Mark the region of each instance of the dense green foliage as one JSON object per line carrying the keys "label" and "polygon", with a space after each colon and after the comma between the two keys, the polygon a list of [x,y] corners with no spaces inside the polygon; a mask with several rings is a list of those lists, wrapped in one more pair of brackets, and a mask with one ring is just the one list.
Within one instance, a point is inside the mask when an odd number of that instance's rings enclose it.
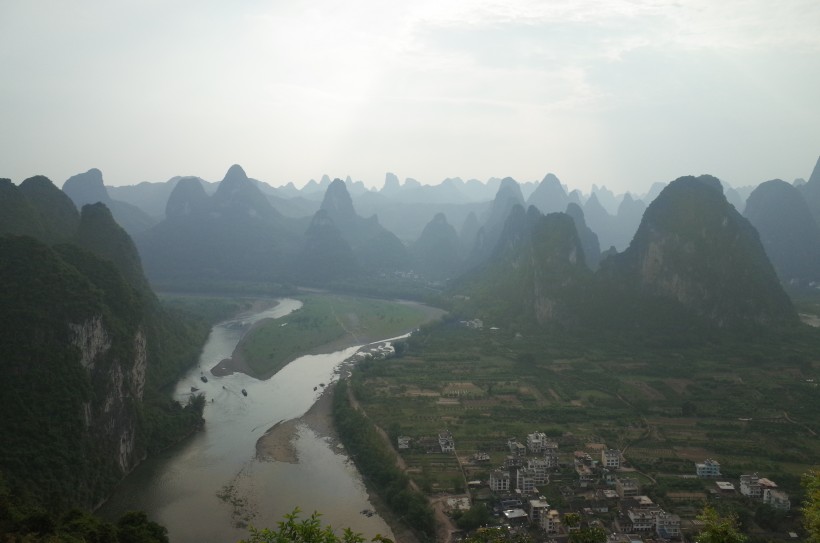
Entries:
{"label": "dense green foliage", "polygon": [[86,543],[90,542],[103,543],[168,543],[167,529],[149,520],[144,513],[136,512],[126,513],[114,524],[105,521],[83,510],[73,509],[60,513],[30,503],[11,493],[0,477],[0,537],[6,543]]}
{"label": "dense green foliage", "polygon": [[[278,523],[277,528],[251,529],[251,535],[247,540],[243,540],[239,543],[364,543],[365,538],[346,527],[341,534],[337,534],[330,525],[322,526],[319,517],[319,513],[314,512],[310,517],[300,520],[298,516],[300,512],[297,508],[294,512],[286,515],[284,520]],[[392,543],[389,539],[376,535],[371,542]]]}
{"label": "dense green foliage", "polygon": [[733,516],[720,516],[716,510],[710,506],[706,506],[698,519],[704,524],[703,528],[696,538],[697,543],[743,543],[747,538],[740,532],[738,524],[737,518]]}
{"label": "dense green foliage", "polygon": [[348,449],[359,470],[368,483],[372,485],[392,510],[404,519],[405,523],[426,539],[433,539],[435,532],[435,523],[432,511],[425,496],[411,487],[409,478],[396,465],[393,450],[386,443],[368,418],[350,405],[348,398],[347,383],[341,380],[335,388],[333,411],[335,424],[344,444]]}
{"label": "dense green foliage", "polygon": [[816,543],[820,542],[820,469],[814,468],[803,475],[802,482],[806,496],[803,504],[802,513],[804,526],[808,535],[808,543]]}
{"label": "dense green foliage", "polygon": [[209,329],[208,321],[162,307],[145,282],[136,248],[102,203],[84,207],[81,218],[71,202],[45,177],[27,179],[20,187],[3,187],[43,229],[33,232],[38,239],[13,235],[26,229],[12,223],[0,225],[0,307],[0,365],[8,392],[0,397],[0,434],[0,467],[14,495],[57,512],[76,506],[91,507],[99,503],[111,489],[146,454],[174,443],[200,426],[203,401],[195,398],[186,407],[171,401],[163,391],[188,366],[195,362]]}

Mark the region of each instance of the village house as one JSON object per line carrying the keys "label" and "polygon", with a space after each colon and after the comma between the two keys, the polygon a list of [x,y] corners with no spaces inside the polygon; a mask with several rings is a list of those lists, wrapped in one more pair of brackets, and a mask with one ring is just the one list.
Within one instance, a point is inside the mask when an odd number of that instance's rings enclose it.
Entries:
{"label": "village house", "polygon": [[473,462],[478,463],[489,462],[491,458],[489,454],[484,452],[478,452],[474,453],[472,457]]}
{"label": "village house", "polygon": [[517,490],[523,493],[531,493],[536,491],[536,477],[533,471],[527,468],[519,468],[516,473],[516,490]]}
{"label": "village house", "polygon": [[777,487],[776,483],[766,478],[761,477],[756,473],[740,476],[740,493],[747,497],[755,499],[762,499],[765,489],[776,489]]}
{"label": "village house", "polygon": [[735,494],[735,486],[733,483],[726,481],[716,481],[717,493],[725,495],[730,495]]}
{"label": "village house", "polygon": [[772,488],[765,488],[763,495],[763,502],[771,506],[772,508],[783,511],[789,511],[791,506],[788,494],[780,490]]}
{"label": "village house", "polygon": [[712,459],[708,459],[701,463],[696,463],[696,475],[701,478],[715,478],[720,476],[720,463]]}
{"label": "village house", "polygon": [[527,435],[526,445],[530,452],[534,454],[538,454],[544,452],[544,446],[547,441],[547,436],[542,432],[535,432]]}
{"label": "village house", "polygon": [[559,466],[558,455],[558,449],[556,444],[550,442],[550,445],[554,445],[554,447],[548,446],[544,453],[544,460],[546,463],[548,468],[556,468]]}
{"label": "village house", "polygon": [[550,510],[540,516],[540,527],[548,534],[558,534],[560,530],[560,516],[557,510]]}
{"label": "village house", "polygon": [[535,483],[539,485],[548,484],[549,482],[549,468],[545,460],[539,459],[527,459],[526,468],[532,473],[535,479]]}
{"label": "village house", "polygon": [[503,514],[505,521],[511,525],[519,525],[526,524],[528,519],[527,513],[522,509],[509,509],[503,511]]}
{"label": "village house", "polygon": [[399,450],[406,450],[410,448],[411,440],[411,438],[407,436],[399,436],[397,439],[397,445]]}
{"label": "village house", "polygon": [[667,513],[664,511],[659,511],[656,517],[656,523],[655,530],[658,536],[664,539],[678,539],[681,535],[680,526],[681,520],[678,515]]}
{"label": "village house", "polygon": [[540,525],[541,521],[541,518],[549,512],[549,505],[543,496],[537,499],[529,500],[529,516],[531,524]]}
{"label": "village house", "polygon": [[526,452],[527,450],[526,446],[521,443],[514,437],[508,439],[507,445],[512,455],[520,457],[526,456]]}
{"label": "village house", "polygon": [[514,469],[519,468],[524,466],[524,461],[525,461],[524,457],[510,455],[505,458],[504,463],[504,469]]}
{"label": "village house", "polygon": [[640,532],[650,532],[655,530],[655,516],[652,511],[648,510],[634,509],[628,509],[627,516],[631,525],[629,531]]}
{"label": "village house", "polygon": [[510,488],[511,479],[509,471],[494,470],[490,475],[489,481],[490,489],[494,492],[509,492]]}
{"label": "village house", "polygon": [[616,449],[604,449],[601,453],[601,458],[602,466],[608,469],[620,469],[620,451]]}
{"label": "village house", "polygon": [[442,454],[443,453],[450,453],[455,452],[455,447],[454,440],[450,431],[449,430],[445,430],[438,434],[438,439]]}
{"label": "village house", "polygon": [[628,477],[617,477],[615,480],[615,489],[618,495],[621,499],[631,497],[636,497],[639,493],[639,487],[637,479]]}

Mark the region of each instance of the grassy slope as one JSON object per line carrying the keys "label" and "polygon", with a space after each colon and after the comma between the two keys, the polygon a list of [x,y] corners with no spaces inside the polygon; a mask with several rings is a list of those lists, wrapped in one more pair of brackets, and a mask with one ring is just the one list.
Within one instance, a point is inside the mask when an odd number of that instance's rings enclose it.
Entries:
{"label": "grassy slope", "polygon": [[285,318],[262,322],[246,336],[238,348],[239,353],[254,372],[261,375],[271,375],[298,356],[306,353],[320,351],[329,345],[338,347],[345,343],[351,345],[370,342],[406,333],[429,319],[429,313],[417,306],[398,302],[350,297],[332,294],[316,294],[303,297],[304,306],[300,310]]}

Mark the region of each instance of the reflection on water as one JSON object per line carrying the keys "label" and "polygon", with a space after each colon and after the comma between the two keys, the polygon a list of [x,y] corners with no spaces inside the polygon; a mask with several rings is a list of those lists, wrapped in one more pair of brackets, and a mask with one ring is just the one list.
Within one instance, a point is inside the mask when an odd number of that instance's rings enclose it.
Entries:
{"label": "reflection on water", "polygon": [[[347,457],[332,450],[330,444],[306,427],[300,426],[296,446],[299,464],[255,461],[255,445],[258,438],[275,423],[301,416],[310,408],[323,389],[313,390],[320,383],[330,383],[339,364],[357,351],[355,347],[329,354],[304,356],[292,362],[267,381],[259,381],[243,374],[215,377],[207,371],[221,360],[229,356],[240,339],[253,323],[263,318],[280,318],[302,306],[297,300],[285,299],[273,309],[222,323],[213,328],[200,358],[200,366],[191,370],[177,385],[174,397],[185,402],[193,386],[206,396],[205,429],[175,448],[145,462],[127,478],[99,513],[113,519],[127,510],[146,510],[150,518],[168,527],[171,542],[234,542],[247,534],[247,530],[239,527],[244,523],[259,527],[273,527],[287,513],[298,507],[307,514],[320,510],[324,522],[340,527],[350,527],[370,538],[378,533],[392,538],[392,534],[382,518],[361,516],[360,510],[372,509],[361,478]],[[201,381],[201,375],[207,375],[208,382]]]}

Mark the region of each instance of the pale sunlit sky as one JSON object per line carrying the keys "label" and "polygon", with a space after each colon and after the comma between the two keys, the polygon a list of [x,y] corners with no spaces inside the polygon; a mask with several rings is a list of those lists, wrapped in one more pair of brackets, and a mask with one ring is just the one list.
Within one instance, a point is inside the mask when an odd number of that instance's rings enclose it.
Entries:
{"label": "pale sunlit sky", "polygon": [[232,163],[240,163],[249,175],[278,186],[292,180],[299,187],[311,178],[348,176],[380,187],[387,171],[433,185],[448,177],[482,178],[511,176],[524,183],[553,172],[570,187],[585,190],[593,183],[619,191],[644,192],[653,181],[668,181],[682,175],[711,173],[738,187],[776,178],[808,177],[820,151],[820,3],[816,0],[522,0],[394,1],[376,0],[120,1],[0,0],[0,175],[18,182],[37,173],[47,175],[59,186],[73,174],[98,166],[110,186],[165,180],[175,175],[196,175],[218,181]]}

